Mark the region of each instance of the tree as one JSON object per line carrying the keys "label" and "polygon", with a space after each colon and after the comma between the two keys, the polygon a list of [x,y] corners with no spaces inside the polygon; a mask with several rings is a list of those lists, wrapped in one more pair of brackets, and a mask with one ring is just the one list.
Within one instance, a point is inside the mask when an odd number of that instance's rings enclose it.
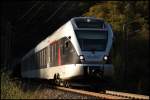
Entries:
{"label": "tree", "polygon": [[[147,88],[148,86],[148,78],[147,78],[149,71],[147,71],[149,68],[148,62],[149,56],[148,58],[149,32],[149,1],[106,1],[104,2],[95,4],[94,6],[90,7],[89,11],[83,14],[85,16],[94,16],[97,18],[104,18],[104,20],[112,24],[113,28],[113,30],[116,34],[117,31],[116,38],[115,42],[114,40],[115,45],[113,49],[114,50],[113,55],[113,63],[115,67],[116,72],[116,76],[119,80],[123,82],[123,77],[121,76],[123,69],[122,71],[122,66],[124,54],[123,55],[124,47],[124,37],[123,26],[125,23],[129,23],[126,28],[128,40],[128,46],[127,51],[129,52],[125,55],[128,57],[128,67],[127,72],[128,80],[127,78],[129,88],[133,88],[134,87],[135,89],[139,88],[144,91],[148,93],[149,92]],[[143,81],[144,79],[144,83],[139,83]],[[138,84],[143,84],[141,85],[138,87]],[[135,33],[136,30],[140,30],[136,32]],[[140,74],[138,73],[142,73],[142,75]]]}

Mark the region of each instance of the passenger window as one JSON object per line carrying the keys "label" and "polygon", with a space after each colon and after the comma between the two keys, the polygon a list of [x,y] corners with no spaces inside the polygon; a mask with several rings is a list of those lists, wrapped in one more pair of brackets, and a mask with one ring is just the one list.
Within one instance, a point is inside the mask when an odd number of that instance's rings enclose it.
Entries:
{"label": "passenger window", "polygon": [[69,46],[69,42],[67,42],[69,41],[65,42],[65,48],[68,48]]}
{"label": "passenger window", "polygon": [[68,38],[64,37],[62,40],[62,51],[64,55],[68,53],[69,45],[70,45],[69,40]]}

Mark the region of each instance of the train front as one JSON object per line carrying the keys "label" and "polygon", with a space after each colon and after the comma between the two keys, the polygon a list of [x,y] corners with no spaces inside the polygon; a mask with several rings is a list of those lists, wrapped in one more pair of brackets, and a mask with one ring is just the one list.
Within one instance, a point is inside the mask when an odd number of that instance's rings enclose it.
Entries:
{"label": "train front", "polygon": [[75,35],[76,35],[79,47],[78,50],[80,51],[79,53],[79,57],[81,62],[80,64],[76,64],[76,66],[84,68],[83,69],[83,73],[85,77],[101,78],[105,78],[107,77],[111,78],[113,75],[113,67],[110,56],[110,52],[112,45],[113,37],[113,33],[111,28],[109,24],[105,23],[103,20],[92,18],[86,17],[88,18],[83,17],[85,18],[75,18],[72,22],[74,27]]}

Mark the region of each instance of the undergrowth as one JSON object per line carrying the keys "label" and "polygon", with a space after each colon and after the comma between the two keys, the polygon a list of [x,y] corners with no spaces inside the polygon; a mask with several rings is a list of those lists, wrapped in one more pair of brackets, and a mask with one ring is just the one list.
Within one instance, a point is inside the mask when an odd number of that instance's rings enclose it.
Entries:
{"label": "undergrowth", "polygon": [[18,80],[13,77],[11,79],[11,72],[7,71],[8,72],[2,72],[1,75],[1,99],[35,99],[40,98],[40,96],[37,89],[34,91],[29,90],[29,89],[26,91],[24,91],[22,87],[23,83],[19,80]]}

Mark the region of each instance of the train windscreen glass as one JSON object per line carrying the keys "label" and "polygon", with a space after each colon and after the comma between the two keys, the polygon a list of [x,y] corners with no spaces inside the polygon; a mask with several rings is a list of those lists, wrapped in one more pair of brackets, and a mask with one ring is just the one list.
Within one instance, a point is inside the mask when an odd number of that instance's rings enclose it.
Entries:
{"label": "train windscreen glass", "polygon": [[104,21],[102,20],[88,19],[76,19],[75,21],[78,28],[96,28],[101,29],[99,28],[104,28]]}
{"label": "train windscreen glass", "polygon": [[76,35],[79,42],[79,44],[81,48],[82,51],[89,51],[93,50],[98,51],[104,51],[106,49],[107,39],[108,33],[107,31],[103,31],[99,30],[101,31],[95,30],[76,30]]}

